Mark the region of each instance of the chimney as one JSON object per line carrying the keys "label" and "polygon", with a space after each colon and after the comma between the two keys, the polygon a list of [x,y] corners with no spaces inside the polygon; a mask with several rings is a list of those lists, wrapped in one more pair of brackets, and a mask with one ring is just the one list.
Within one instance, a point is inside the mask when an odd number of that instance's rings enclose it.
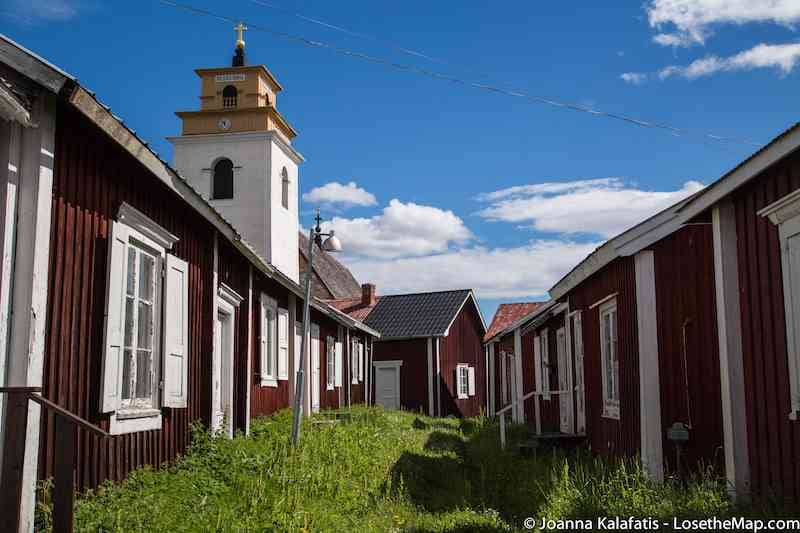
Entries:
{"label": "chimney", "polygon": [[377,298],[376,293],[376,285],[371,283],[362,284],[362,306],[374,306]]}

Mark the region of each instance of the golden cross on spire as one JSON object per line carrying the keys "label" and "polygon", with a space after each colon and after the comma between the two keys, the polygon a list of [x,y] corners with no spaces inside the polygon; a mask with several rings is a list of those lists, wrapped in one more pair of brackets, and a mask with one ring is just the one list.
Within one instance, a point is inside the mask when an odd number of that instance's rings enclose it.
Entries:
{"label": "golden cross on spire", "polygon": [[236,46],[238,48],[244,48],[245,44],[244,37],[244,33],[248,28],[240,21],[234,28],[237,33],[237,37]]}

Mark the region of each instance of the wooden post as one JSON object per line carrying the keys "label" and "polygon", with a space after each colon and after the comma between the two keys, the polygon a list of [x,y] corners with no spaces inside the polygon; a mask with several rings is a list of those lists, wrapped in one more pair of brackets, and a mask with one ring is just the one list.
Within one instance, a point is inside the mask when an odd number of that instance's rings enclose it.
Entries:
{"label": "wooden post", "polygon": [[0,484],[0,531],[15,532],[19,531],[22,488],[28,408],[28,391],[8,392],[6,419],[5,438],[2,461],[2,476]]}
{"label": "wooden post", "polygon": [[500,437],[501,449],[505,449],[506,443],[506,439],[505,416],[505,410],[500,415]]}
{"label": "wooden post", "polygon": [[55,414],[55,465],[53,493],[53,515],[54,533],[71,533],[73,529],[74,483],[74,471],[76,428],[75,422],[68,418]]}

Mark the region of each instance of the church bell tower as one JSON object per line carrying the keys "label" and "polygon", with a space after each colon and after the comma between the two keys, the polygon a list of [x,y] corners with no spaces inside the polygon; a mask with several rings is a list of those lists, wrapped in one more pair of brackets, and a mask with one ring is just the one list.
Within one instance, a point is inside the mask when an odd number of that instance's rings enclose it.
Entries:
{"label": "church bell tower", "polygon": [[296,132],[277,110],[277,95],[283,88],[264,65],[248,66],[246,62],[244,34],[246,27],[240,23],[234,28],[237,36],[235,50],[230,67],[202,68],[195,71],[200,79],[200,110],[175,112],[182,122],[181,136],[167,138],[173,144],[173,164],[181,175],[240,231],[245,239],[268,261],[294,281],[298,281],[298,206],[299,183],[298,166],[305,159],[291,146]]}

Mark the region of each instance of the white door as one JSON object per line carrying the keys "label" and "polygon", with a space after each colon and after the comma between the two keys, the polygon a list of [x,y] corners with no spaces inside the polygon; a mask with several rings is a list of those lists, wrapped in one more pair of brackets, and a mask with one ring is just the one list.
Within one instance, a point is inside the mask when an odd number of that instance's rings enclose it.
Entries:
{"label": "white door", "polygon": [[[558,329],[556,335],[557,345],[559,391],[571,391],[571,376],[570,377],[571,366],[569,363],[568,352],[566,344],[567,339],[564,327]],[[573,402],[571,392],[559,393],[560,429],[562,433],[573,433]]]}
{"label": "white door", "polygon": [[232,436],[233,421],[232,416],[232,392],[233,388],[232,377],[233,337],[233,309],[223,311],[221,305],[216,317],[214,329],[213,374],[212,407],[212,429],[225,431],[227,435]]}
{"label": "white door", "polygon": [[311,388],[311,412],[319,412],[320,408],[320,342],[319,338],[320,332],[318,325],[312,324],[310,330],[310,352],[311,374],[310,386]]}
{"label": "white door", "polygon": [[213,431],[220,429],[224,413],[222,407],[222,393],[221,388],[222,376],[221,367],[222,325],[219,313],[214,321],[213,367],[212,372],[213,376],[212,397],[212,415],[211,422]]}
{"label": "white door", "polygon": [[586,430],[586,407],[584,377],[584,356],[582,332],[581,314],[579,310],[574,316],[572,329],[575,365],[575,377],[576,381],[575,385],[576,397],[576,432],[579,434],[584,434]]}
{"label": "white door", "polygon": [[400,369],[400,365],[388,364],[385,362],[375,364],[375,377],[376,403],[387,409],[400,409],[400,381],[399,377]]}

